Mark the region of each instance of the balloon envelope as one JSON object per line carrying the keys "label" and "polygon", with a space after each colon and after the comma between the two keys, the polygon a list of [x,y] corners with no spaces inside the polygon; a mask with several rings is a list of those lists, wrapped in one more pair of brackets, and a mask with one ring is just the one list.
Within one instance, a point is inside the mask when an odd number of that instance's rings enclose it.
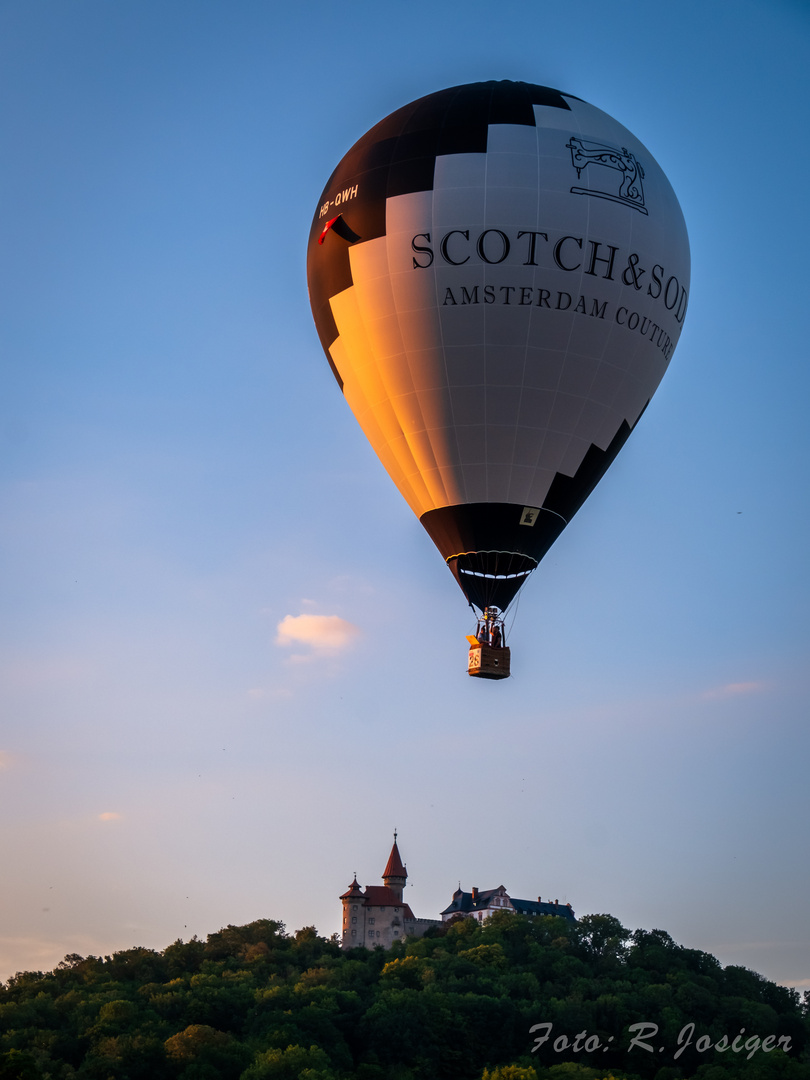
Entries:
{"label": "balloon envelope", "polygon": [[389,474],[443,555],[471,604],[504,609],[598,482],[628,437],[662,378],[679,338],[688,300],[690,265],[688,239],[679,204],[664,174],[644,145],[609,115],[571,95],[526,83],[486,82],[446,89],[407,105],[373,127],[343,158],[324,189],[311,227],[307,266],[311,305],[323,348],[347,402]]}

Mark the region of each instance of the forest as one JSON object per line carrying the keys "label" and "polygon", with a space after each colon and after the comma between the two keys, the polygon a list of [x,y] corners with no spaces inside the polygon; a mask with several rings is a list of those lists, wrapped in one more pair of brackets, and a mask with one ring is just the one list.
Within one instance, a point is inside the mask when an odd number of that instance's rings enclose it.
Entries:
{"label": "forest", "polygon": [[630,932],[610,915],[588,915],[578,921],[498,913],[482,924],[464,917],[430,930],[423,939],[398,941],[390,950],[343,949],[308,926],[290,935],[279,921],[263,920],[170,945],[162,952],[136,947],[102,957],[69,955],[51,972],[20,972],[0,986],[0,1080],[399,1080],[734,1080],[810,1080],[810,996],[775,984],[745,967],[723,966],[709,953],[683,947],[662,930]]}

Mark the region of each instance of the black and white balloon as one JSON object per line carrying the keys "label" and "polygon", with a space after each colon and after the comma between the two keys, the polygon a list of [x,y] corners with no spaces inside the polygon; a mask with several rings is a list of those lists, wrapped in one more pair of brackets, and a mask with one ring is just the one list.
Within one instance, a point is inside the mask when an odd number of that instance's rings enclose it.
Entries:
{"label": "black and white balloon", "polygon": [[324,350],[347,402],[389,474],[436,544],[472,605],[505,608],[602,476],[636,424],[663,376],[680,336],[688,300],[690,260],[686,226],[673,189],[645,145],[610,116],[572,95],[522,82],[484,82],[443,90],[402,107],[366,133],[341,161],[324,189],[314,216],[308,248],[308,278],[313,314]]}

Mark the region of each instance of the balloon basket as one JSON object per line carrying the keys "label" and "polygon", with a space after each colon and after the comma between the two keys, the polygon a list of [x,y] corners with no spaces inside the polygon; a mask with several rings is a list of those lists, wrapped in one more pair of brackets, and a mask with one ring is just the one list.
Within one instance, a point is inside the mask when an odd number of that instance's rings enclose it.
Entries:
{"label": "balloon basket", "polygon": [[469,649],[468,658],[468,675],[486,679],[504,679],[510,677],[510,664],[511,650],[507,647],[495,647],[484,644],[475,644]]}

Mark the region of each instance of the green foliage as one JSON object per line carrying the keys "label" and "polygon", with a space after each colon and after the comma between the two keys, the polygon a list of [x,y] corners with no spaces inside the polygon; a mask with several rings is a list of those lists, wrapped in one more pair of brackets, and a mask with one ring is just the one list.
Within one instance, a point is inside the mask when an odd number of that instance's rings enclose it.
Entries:
{"label": "green foliage", "polygon": [[332,1080],[335,1074],[330,1070],[328,1055],[314,1044],[307,1049],[298,1045],[291,1045],[284,1049],[271,1049],[259,1055],[257,1059],[243,1074],[243,1080]]}
{"label": "green foliage", "polygon": [[482,1080],[538,1080],[537,1073],[534,1068],[515,1065],[506,1065],[502,1066],[497,1066],[491,1070],[484,1068],[482,1076]]}
{"label": "green foliage", "polygon": [[33,1057],[16,1049],[11,1049],[0,1056],[0,1080],[40,1080],[41,1074],[37,1068]]}
{"label": "green foliage", "polygon": [[176,1061],[193,1061],[205,1056],[213,1050],[223,1049],[231,1040],[227,1034],[205,1025],[194,1024],[187,1027],[182,1031],[175,1034],[165,1041],[166,1056]]}
{"label": "green foliage", "polygon": [[[104,958],[68,955],[52,973],[20,973],[0,988],[0,1080],[369,1080],[714,1080],[810,1080],[810,1002],[742,967],[722,967],[712,955],[680,946],[661,930],[628,932],[612,915],[588,915],[576,923],[554,917],[530,919],[501,912],[482,925],[467,918],[437,928],[419,940],[398,942],[390,951],[340,948],[307,927],[290,936],[276,920],[259,920],[244,927],[229,926],[203,940],[176,941],[162,952],[132,948]],[[755,1048],[752,1055],[713,1049],[725,1034],[732,1040],[745,1027],[745,1037],[774,1036],[768,1052]],[[658,1028],[647,1048],[630,1049],[630,1025],[643,1021]],[[537,1024],[551,1025],[549,1037],[535,1045]],[[789,1054],[772,1047],[776,1039],[789,1040]]]}

